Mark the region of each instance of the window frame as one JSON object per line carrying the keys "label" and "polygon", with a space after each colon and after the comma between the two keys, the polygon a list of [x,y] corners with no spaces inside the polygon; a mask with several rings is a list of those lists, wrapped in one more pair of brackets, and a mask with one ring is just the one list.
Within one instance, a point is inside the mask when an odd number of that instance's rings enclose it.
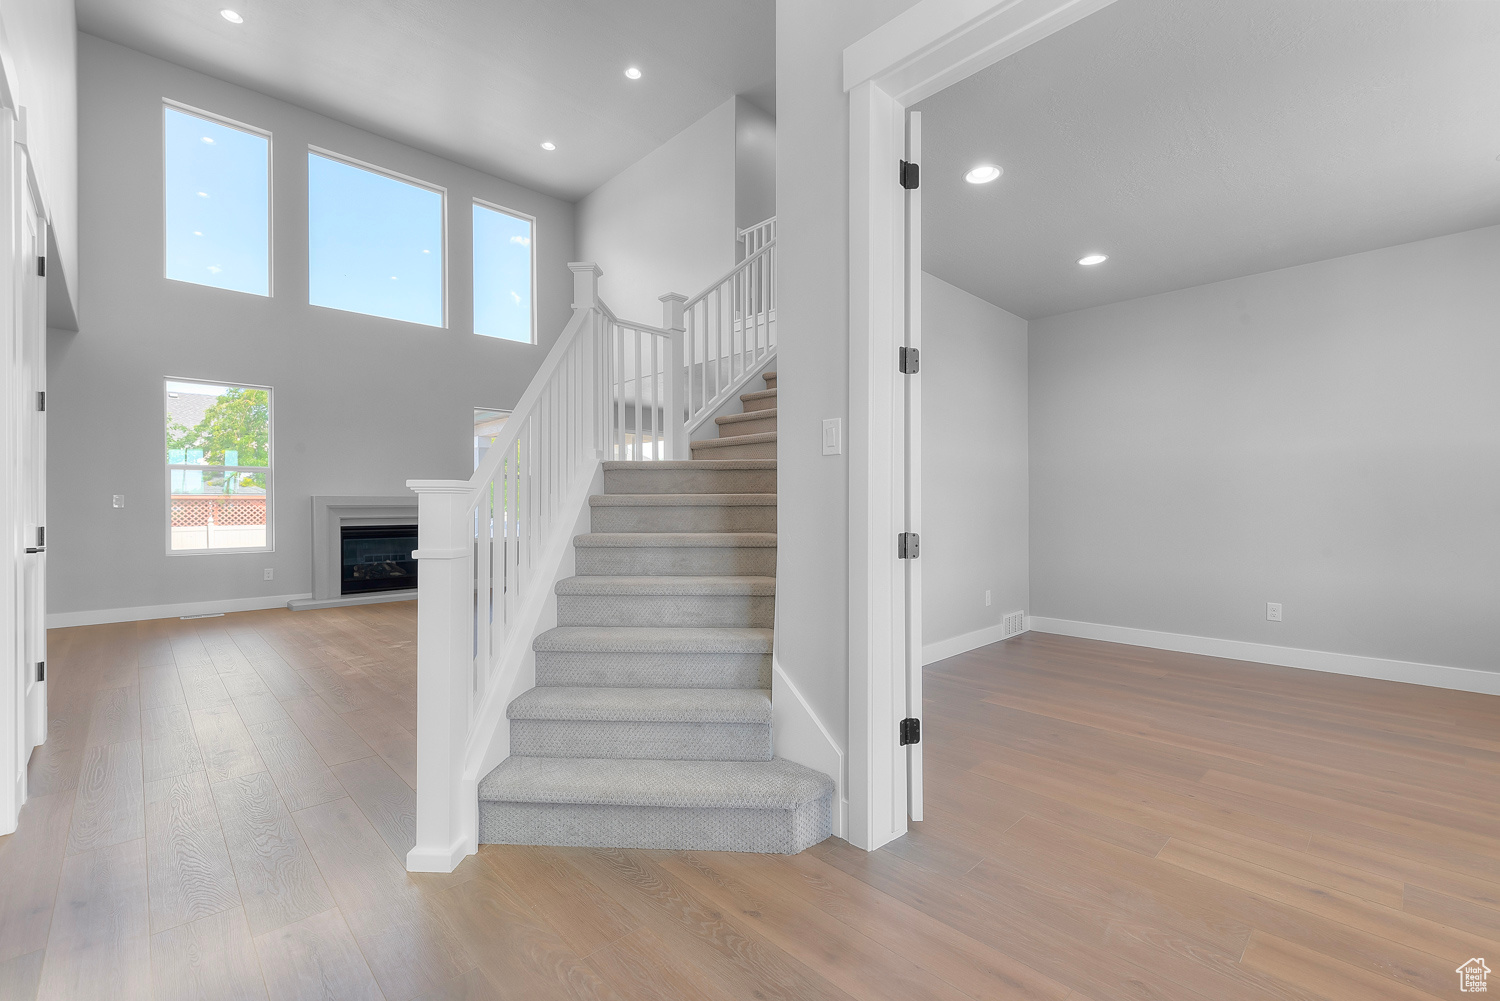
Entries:
{"label": "window frame", "polygon": [[[161,453],[164,460],[164,484],[165,544],[167,556],[229,555],[275,552],[274,453],[275,419],[274,387],[266,385],[166,375],[161,378],[159,403],[165,404],[167,382],[190,383],[241,389],[263,390],[267,391],[267,465],[263,467],[230,466],[201,463],[171,463],[168,449],[163,447]],[[266,525],[266,545],[258,547],[176,549],[172,548],[172,474],[173,470],[190,470],[263,473],[265,477]],[[163,427],[162,447],[166,444],[165,427]]]}
{"label": "window frame", "polygon": [[317,304],[311,301],[311,236],[312,214],[310,177],[306,172],[307,163],[303,161],[306,202],[308,253],[307,260],[308,302],[310,306],[370,317],[432,329],[450,330],[450,290],[449,286],[450,256],[449,193],[446,187],[309,143],[306,148],[308,153],[434,192],[440,196],[440,240],[442,261],[440,274],[441,324],[436,326],[416,321]]}
{"label": "window frame", "polygon": [[[161,257],[162,277],[166,280],[229,292],[269,299],[275,297],[275,178],[274,137],[270,131],[163,96],[162,101],[161,134],[162,159],[161,163],[162,199],[160,210],[162,242]],[[220,125],[263,137],[267,143],[266,157],[267,177],[266,247],[267,261],[267,291],[263,294],[175,278],[168,275],[168,254],[166,224],[167,200],[167,146],[166,113],[168,109],[194,116]]]}
{"label": "window frame", "polygon": [[[535,346],[539,344],[537,307],[538,281],[537,251],[539,238],[537,217],[527,213],[505,207],[475,196],[472,200],[470,219],[471,225],[471,325],[471,333],[490,341]],[[530,271],[530,340],[526,342],[481,333],[475,330],[477,309],[475,301],[479,286],[476,256],[474,248],[475,231],[473,225],[473,207],[479,207],[528,221],[531,229],[529,249]]]}

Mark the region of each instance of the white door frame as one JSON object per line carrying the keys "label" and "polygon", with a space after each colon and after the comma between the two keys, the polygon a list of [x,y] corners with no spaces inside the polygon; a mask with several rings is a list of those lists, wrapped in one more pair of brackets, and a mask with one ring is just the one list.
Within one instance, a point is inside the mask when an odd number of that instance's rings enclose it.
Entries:
{"label": "white door frame", "polygon": [[[916,502],[908,494],[907,470],[920,470],[920,438],[912,437],[913,458],[905,453],[910,426],[905,378],[896,369],[898,348],[906,343],[908,305],[920,307],[919,280],[914,302],[908,304],[906,193],[898,182],[897,167],[907,148],[906,108],[1108,5],[1114,0],[923,0],[843,51],[844,87],[849,96],[850,160],[849,287],[850,372],[848,841],[870,850],[906,833],[910,808],[920,817],[920,756],[910,756],[898,743],[898,725],[905,716],[913,679],[908,676],[910,623],[920,615],[906,567],[895,552],[898,532],[920,530],[920,484],[911,485]],[[920,232],[910,234],[920,266]],[[919,649],[909,669],[921,671]]]}

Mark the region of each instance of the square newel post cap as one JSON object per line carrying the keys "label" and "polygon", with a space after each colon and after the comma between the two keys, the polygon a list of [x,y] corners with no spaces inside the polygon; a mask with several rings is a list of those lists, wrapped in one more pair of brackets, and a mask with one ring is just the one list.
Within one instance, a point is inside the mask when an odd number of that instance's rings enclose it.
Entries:
{"label": "square newel post cap", "polygon": [[683,314],[687,296],[677,293],[667,293],[659,297],[659,301],[663,303],[663,328],[667,330],[679,331],[684,329]]}
{"label": "square newel post cap", "polygon": [[592,308],[598,303],[598,281],[603,272],[595,262],[571,262],[567,265],[574,275],[574,308]]}

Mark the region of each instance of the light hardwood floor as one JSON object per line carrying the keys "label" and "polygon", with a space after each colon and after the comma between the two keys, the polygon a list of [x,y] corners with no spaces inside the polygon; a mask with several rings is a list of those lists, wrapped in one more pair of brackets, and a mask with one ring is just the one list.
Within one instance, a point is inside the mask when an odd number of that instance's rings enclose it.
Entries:
{"label": "light hardwood floor", "polygon": [[52,734],[31,760],[32,794],[16,834],[0,840],[0,999],[674,999],[1231,999],[1457,998],[1459,963],[1500,954],[1500,699],[1031,634],[934,665],[927,673],[927,820],[876,854],[831,840],[797,857],[487,846],[450,876],[410,876],[400,864],[413,830],[414,605],[403,603],[295,614],[279,611],[60,630],[51,633]]}

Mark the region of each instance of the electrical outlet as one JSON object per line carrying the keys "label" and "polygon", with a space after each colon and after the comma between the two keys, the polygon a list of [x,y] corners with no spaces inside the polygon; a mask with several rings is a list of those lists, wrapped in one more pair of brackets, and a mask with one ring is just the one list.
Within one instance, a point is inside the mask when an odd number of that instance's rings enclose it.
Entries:
{"label": "electrical outlet", "polygon": [[1274,621],[1278,622],[1282,621],[1282,607],[1281,603],[1271,602],[1267,602],[1267,617],[1268,621]]}
{"label": "electrical outlet", "polygon": [[983,594],[984,600],[984,604],[987,608],[992,605],[992,592],[990,589],[986,589]]}
{"label": "electrical outlet", "polygon": [[274,579],[274,572],[273,568],[264,568],[264,580],[269,581]]}
{"label": "electrical outlet", "polygon": [[112,497],[112,507],[116,509],[121,509],[125,507],[125,495],[121,494],[114,494]]}

